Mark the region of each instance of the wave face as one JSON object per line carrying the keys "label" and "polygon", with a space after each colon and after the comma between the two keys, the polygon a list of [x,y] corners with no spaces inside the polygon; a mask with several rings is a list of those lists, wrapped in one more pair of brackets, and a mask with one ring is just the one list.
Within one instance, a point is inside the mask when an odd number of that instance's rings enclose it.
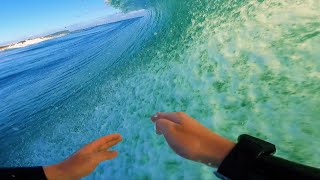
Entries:
{"label": "wave face", "polygon": [[319,122],[320,110],[320,55],[318,46],[320,42],[320,5],[317,0],[296,0],[244,1],[234,0],[196,1],[116,0],[109,3],[126,11],[145,9],[143,17],[89,29],[33,46],[0,54],[0,129],[0,163],[8,166],[50,164],[62,160],[84,144],[102,135],[118,132],[124,136],[124,141],[116,147],[121,155],[116,159],[102,164],[86,179],[213,179],[212,169],[180,158],[169,149],[163,138],[155,135],[153,126],[149,119],[150,115],[157,111],[185,111],[216,132],[235,141],[239,134],[248,133],[272,142],[277,145],[277,155],[295,161],[319,167],[320,163],[319,153],[320,141]]}

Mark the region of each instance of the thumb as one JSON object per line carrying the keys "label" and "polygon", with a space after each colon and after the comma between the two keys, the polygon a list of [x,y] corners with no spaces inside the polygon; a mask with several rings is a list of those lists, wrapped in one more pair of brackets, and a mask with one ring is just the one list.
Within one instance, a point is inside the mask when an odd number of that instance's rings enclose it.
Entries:
{"label": "thumb", "polygon": [[166,119],[158,119],[156,122],[156,128],[157,134],[162,135],[160,134],[164,134],[164,135],[173,130],[178,124],[175,123]]}
{"label": "thumb", "polygon": [[102,151],[104,152],[100,152],[99,157],[100,160],[103,161],[112,159],[116,157],[117,157],[118,153],[117,151]]}

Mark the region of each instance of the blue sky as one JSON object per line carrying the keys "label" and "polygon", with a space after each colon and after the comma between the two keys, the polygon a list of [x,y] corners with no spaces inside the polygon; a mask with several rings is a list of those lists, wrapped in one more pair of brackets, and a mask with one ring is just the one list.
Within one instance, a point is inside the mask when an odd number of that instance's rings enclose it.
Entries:
{"label": "blue sky", "polygon": [[104,0],[0,0],[0,44],[4,44],[8,42],[26,39],[32,36],[54,31],[61,30],[73,24],[88,22],[118,12],[118,10],[114,9],[106,4]]}

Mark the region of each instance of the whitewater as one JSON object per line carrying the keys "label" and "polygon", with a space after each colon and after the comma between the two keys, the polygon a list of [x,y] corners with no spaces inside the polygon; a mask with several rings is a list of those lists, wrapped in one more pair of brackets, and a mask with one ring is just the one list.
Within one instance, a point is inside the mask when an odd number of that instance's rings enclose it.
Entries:
{"label": "whitewater", "polygon": [[320,91],[320,3],[316,0],[271,0],[267,1],[225,0],[198,0],[189,2],[178,0],[111,0],[111,5],[125,12],[140,10],[141,16],[122,21],[89,28],[23,48],[0,52],[0,164],[4,166],[26,166],[45,165],[59,162],[87,143],[103,135],[114,133],[121,133],[124,141],[115,147],[119,152],[119,156],[114,160],[102,163],[87,179],[214,179],[213,168],[186,160],[176,155],[166,144],[165,139],[155,134],[153,125],[148,118],[157,111],[184,111],[215,132],[235,141],[239,134],[245,133],[262,138],[277,145],[277,156],[320,168],[320,138]]}

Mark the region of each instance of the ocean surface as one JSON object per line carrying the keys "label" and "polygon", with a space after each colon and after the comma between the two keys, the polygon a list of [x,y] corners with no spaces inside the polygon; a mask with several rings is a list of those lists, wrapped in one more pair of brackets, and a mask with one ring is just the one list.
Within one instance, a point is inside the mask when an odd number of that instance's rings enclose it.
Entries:
{"label": "ocean surface", "polygon": [[162,137],[156,135],[149,116],[158,111],[184,111],[189,114],[214,131],[235,141],[239,134],[247,133],[274,143],[277,147],[276,155],[298,162],[320,167],[320,119],[320,4],[318,0],[214,0],[210,1],[202,0],[189,1],[175,0],[112,0],[111,5],[126,12],[144,9],[139,17],[74,32],[68,35],[23,48],[0,52],[0,166],[21,166],[44,165],[61,161],[83,145],[103,135],[120,132],[124,138],[123,142],[115,147],[120,153],[117,159],[100,164],[94,172],[84,179],[195,179],[215,179],[212,168],[183,159],[170,150]]}

